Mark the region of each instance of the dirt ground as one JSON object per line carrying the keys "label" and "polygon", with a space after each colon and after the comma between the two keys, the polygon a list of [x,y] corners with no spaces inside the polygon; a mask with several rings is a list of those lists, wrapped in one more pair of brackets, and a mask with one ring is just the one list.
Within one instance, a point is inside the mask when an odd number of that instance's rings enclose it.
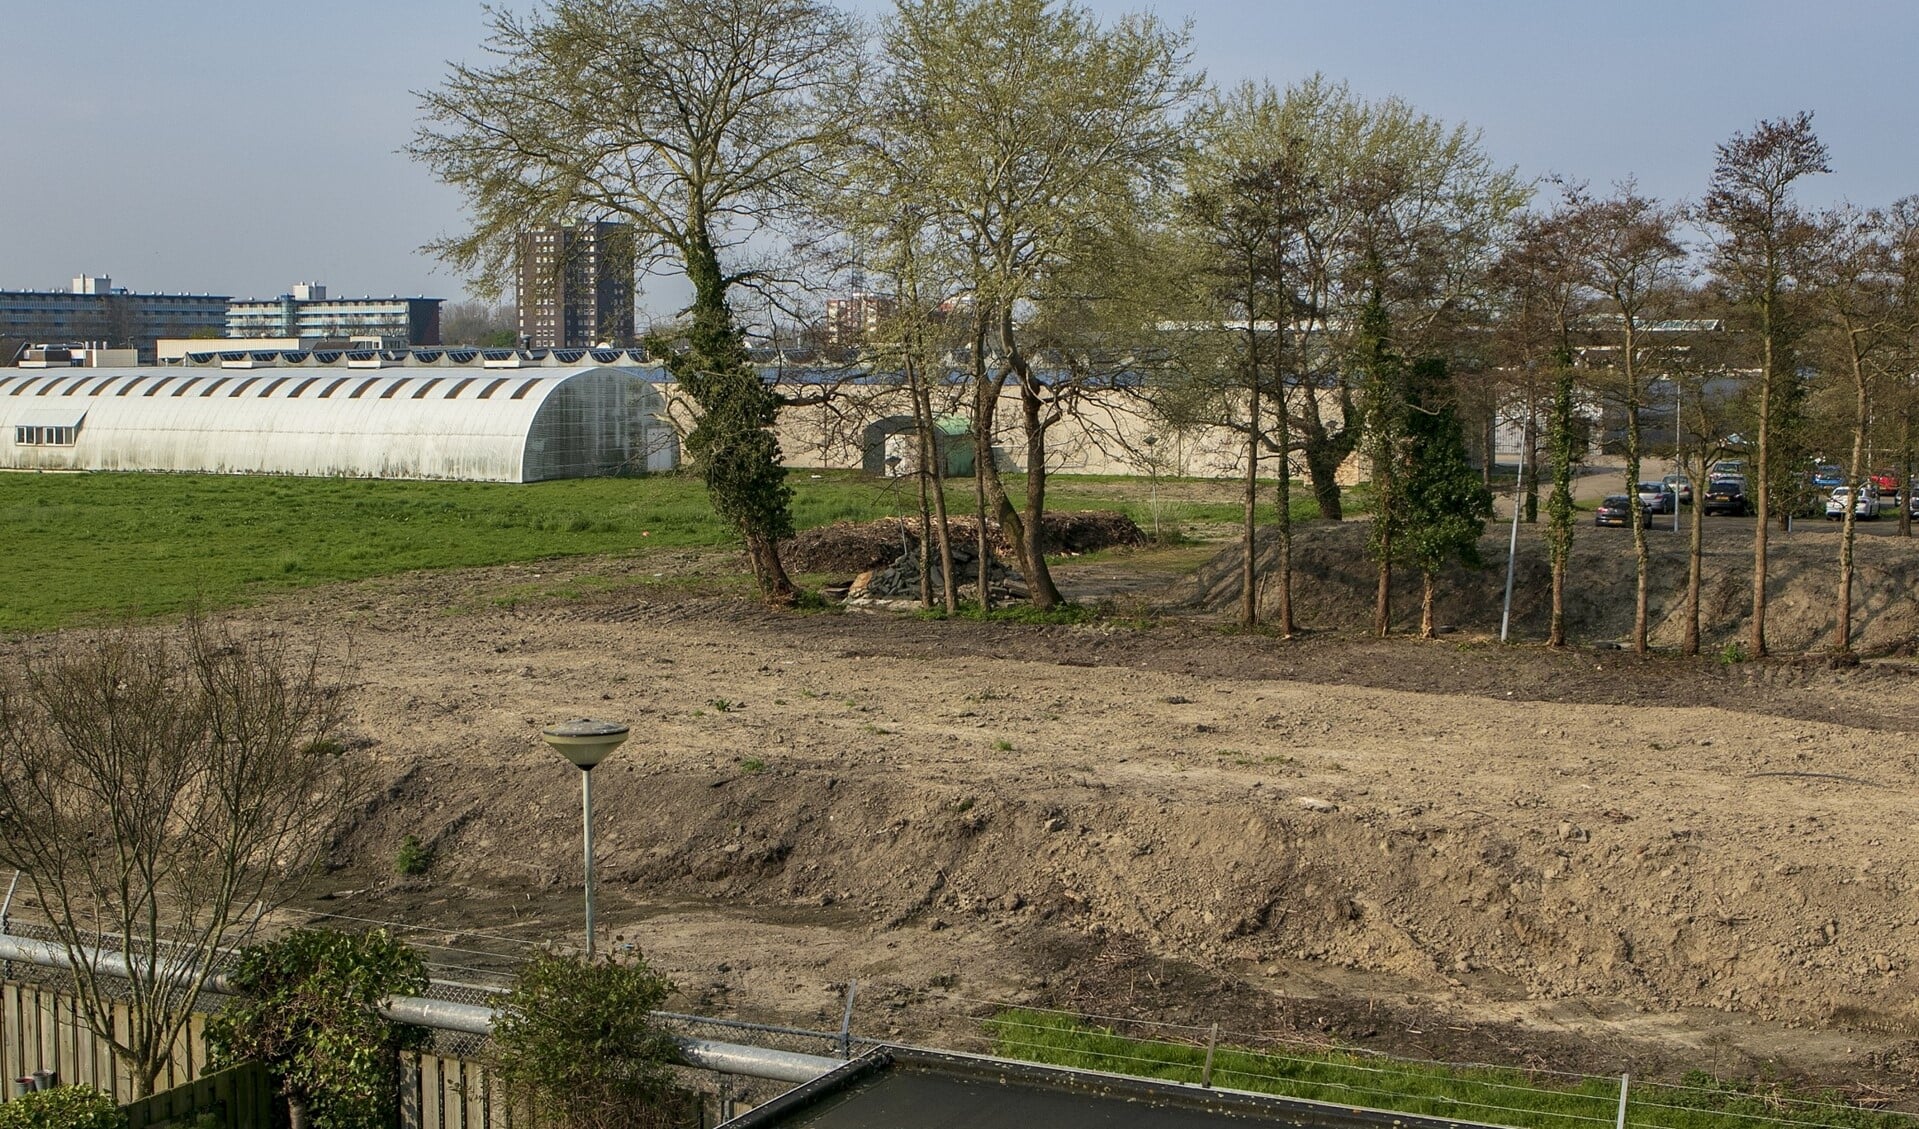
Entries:
{"label": "dirt ground", "polygon": [[[1191,555],[1119,555],[1061,569],[1068,595],[1106,599],[1112,615],[1074,627],[940,622],[887,614],[775,613],[744,599],[729,555],[672,553],[392,579],[311,591],[239,615],[350,640],[359,683],[352,733],[379,758],[384,787],[338,850],[339,868],[306,907],[345,918],[422,923],[438,958],[477,980],[532,942],[577,943],[580,933],[579,781],[538,739],[543,724],[581,715],[629,722],[634,738],[594,775],[603,940],[638,947],[679,986],[678,1010],[837,1029],[848,981],[858,981],[854,1031],[976,1049],[974,1016],[1011,1001],[1253,1034],[1346,1042],[1418,1057],[1524,1063],[1602,1073],[1800,1074],[1896,1097],[1918,1084],[1919,684],[1904,661],[1737,663],[1495,644],[1478,625],[1431,643],[1320,631],[1292,643],[1238,630],[1192,604]],[[434,852],[424,877],[394,876],[395,850],[412,833]]]}

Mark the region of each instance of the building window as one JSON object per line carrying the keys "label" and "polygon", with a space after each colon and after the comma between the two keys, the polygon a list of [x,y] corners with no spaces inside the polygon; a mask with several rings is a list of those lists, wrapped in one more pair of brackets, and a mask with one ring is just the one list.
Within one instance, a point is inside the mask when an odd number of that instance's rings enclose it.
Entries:
{"label": "building window", "polygon": [[29,426],[15,427],[15,444],[23,446],[73,446],[76,442],[78,428],[73,426]]}

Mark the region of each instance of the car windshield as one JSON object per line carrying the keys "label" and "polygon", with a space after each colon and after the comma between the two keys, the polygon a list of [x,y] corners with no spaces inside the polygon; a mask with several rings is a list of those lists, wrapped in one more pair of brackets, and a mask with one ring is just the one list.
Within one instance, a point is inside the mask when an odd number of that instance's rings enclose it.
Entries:
{"label": "car windshield", "polygon": [[1608,508],[1625,508],[1628,504],[1628,498],[1624,495],[1614,495],[1605,497],[1603,505]]}

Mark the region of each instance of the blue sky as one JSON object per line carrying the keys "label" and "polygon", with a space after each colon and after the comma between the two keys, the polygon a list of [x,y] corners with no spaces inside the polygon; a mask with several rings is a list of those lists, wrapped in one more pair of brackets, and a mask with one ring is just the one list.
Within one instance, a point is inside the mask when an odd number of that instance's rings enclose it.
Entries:
{"label": "blue sky", "polygon": [[[274,296],[300,281],[324,281],[335,295],[412,294],[462,298],[463,280],[416,249],[429,239],[461,228],[460,200],[397,151],[417,124],[416,91],[437,85],[449,59],[479,59],[486,19],[471,0],[341,0],[299,5],[218,0],[102,0],[6,4],[7,53],[0,80],[0,288],[63,288],[76,273],[106,274],[133,290]],[[1265,79],[1282,86],[1318,71],[1346,82],[1363,97],[1397,94],[1432,116],[1480,128],[1489,153],[1527,175],[1561,174],[1602,185],[1633,174],[1644,191],[1671,199],[1698,195],[1711,169],[1715,145],[1760,119],[1811,109],[1836,171],[1807,188],[1808,201],[1882,204],[1919,190],[1919,99],[1909,54],[1919,39],[1919,5],[1896,0],[1686,0],[1573,3],[1556,0],[1199,0],[1147,3],[1088,0],[1102,17],[1144,8],[1172,21],[1191,20],[1195,61],[1219,84]],[[855,0],[853,10],[878,14],[886,0]],[[652,304],[670,313],[671,288],[661,288]]]}

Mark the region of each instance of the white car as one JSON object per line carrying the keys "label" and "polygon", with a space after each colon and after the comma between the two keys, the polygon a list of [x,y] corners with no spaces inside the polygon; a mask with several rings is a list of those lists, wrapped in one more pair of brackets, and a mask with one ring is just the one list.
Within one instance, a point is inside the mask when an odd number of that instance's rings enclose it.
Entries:
{"label": "white car", "polygon": [[[1868,485],[1861,493],[1853,507],[1857,519],[1874,520],[1880,516],[1881,500],[1876,487]],[[1843,519],[1852,491],[1849,486],[1841,486],[1834,489],[1826,504],[1825,515],[1828,520],[1838,521]]]}

